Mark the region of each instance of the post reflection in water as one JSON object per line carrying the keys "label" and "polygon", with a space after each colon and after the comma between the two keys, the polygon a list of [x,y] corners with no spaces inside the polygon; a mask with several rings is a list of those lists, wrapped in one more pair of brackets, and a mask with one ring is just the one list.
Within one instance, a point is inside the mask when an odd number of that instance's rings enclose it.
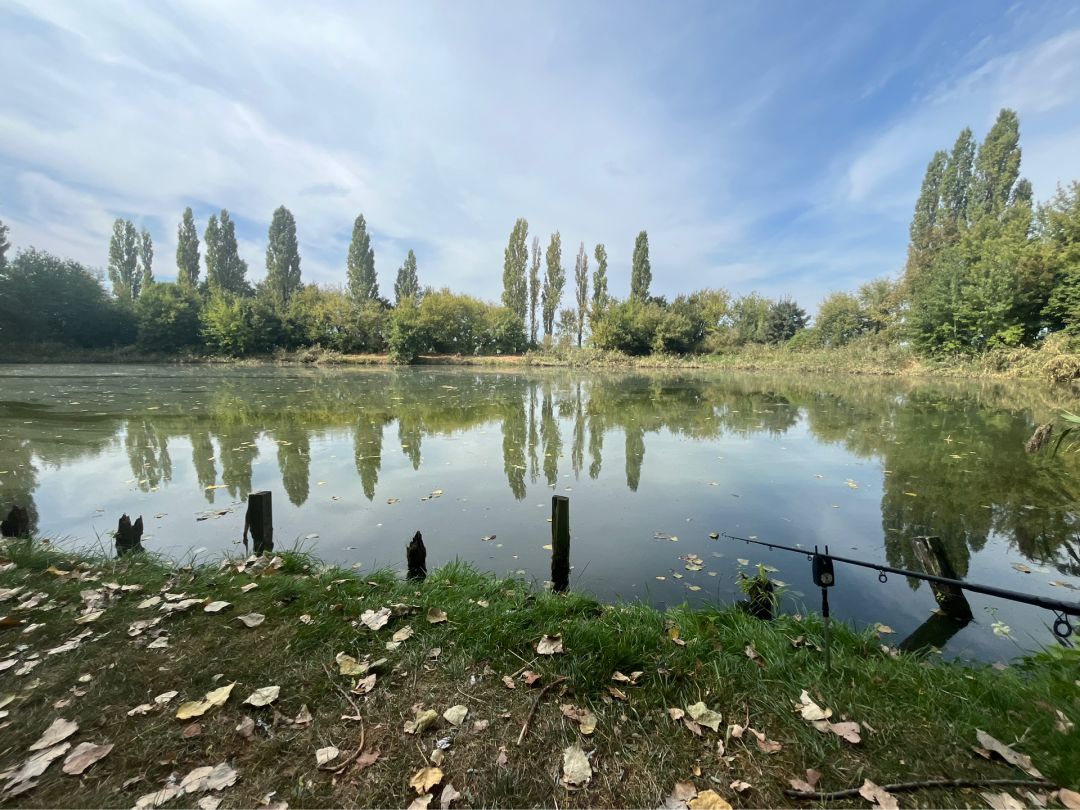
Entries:
{"label": "post reflection in water", "polygon": [[[87,539],[123,512],[187,513],[154,529],[159,549],[183,550],[195,543],[228,549],[228,531],[191,526],[191,498],[226,510],[256,488],[281,488],[297,518],[296,536],[326,535],[328,557],[346,561],[354,548],[396,566],[406,529],[433,533],[436,556],[470,558],[483,567],[544,576],[545,502],[553,492],[573,491],[576,572],[592,561],[588,586],[600,595],[638,596],[662,603],[733,594],[735,551],[702,539],[712,529],[736,529],[781,541],[856,546],[863,557],[921,571],[911,537],[937,535],[956,574],[1071,598],[1069,578],[1080,577],[1077,458],[1025,455],[1023,445],[1035,426],[1068,405],[1073,393],[1035,386],[829,379],[759,375],[512,373],[465,369],[327,370],[261,368],[0,367],[0,506],[25,505],[37,532]],[[681,570],[678,553],[708,553],[713,570],[680,581],[664,573]],[[908,610],[912,630],[926,618],[925,601],[917,609],[892,596],[895,610]],[[69,495],[96,480],[97,508]],[[865,585],[852,586],[848,608],[854,616]],[[418,498],[445,489],[448,502],[432,505]],[[682,535],[677,546],[652,539],[655,532]],[[788,560],[784,580],[806,586]],[[499,542],[479,543],[498,523]],[[685,587],[700,580],[701,597]]]}

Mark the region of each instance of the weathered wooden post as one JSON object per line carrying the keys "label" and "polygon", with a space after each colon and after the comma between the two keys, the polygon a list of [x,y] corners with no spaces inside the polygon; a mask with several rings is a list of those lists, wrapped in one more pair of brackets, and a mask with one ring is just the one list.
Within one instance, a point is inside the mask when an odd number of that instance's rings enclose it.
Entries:
{"label": "weathered wooden post", "polygon": [[568,590],[570,546],[569,511],[569,499],[564,496],[552,496],[552,552],[551,575],[554,591],[561,592]]}
{"label": "weathered wooden post", "polygon": [[427,571],[426,566],[426,548],[424,544],[421,532],[417,531],[407,546],[407,564],[408,568],[407,579],[414,580],[422,580],[426,578]]}
{"label": "weathered wooden post", "polygon": [[252,534],[253,552],[257,555],[273,551],[273,545],[272,496],[270,491],[261,491],[249,494],[244,526],[243,541],[246,548],[248,532]]}
{"label": "weathered wooden post", "polygon": [[[913,550],[925,573],[950,579],[959,579],[948,558],[940,537],[935,536],[913,537]],[[955,586],[936,583],[929,584],[943,613],[958,621],[969,622],[973,617],[971,608],[961,588]]]}
{"label": "weathered wooden post", "polygon": [[133,524],[127,514],[123,514],[119,520],[115,538],[117,556],[123,556],[135,552],[142,552],[141,539],[144,529],[141,515]]}
{"label": "weathered wooden post", "polygon": [[28,538],[30,535],[30,527],[29,514],[27,510],[17,505],[13,505],[6,518],[0,521],[0,536],[4,537],[21,538]]}

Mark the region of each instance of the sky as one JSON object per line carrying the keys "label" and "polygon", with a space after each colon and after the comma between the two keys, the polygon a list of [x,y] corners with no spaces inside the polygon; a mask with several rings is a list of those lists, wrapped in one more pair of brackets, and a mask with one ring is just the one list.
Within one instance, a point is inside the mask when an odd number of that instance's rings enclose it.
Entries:
{"label": "sky", "polygon": [[211,213],[226,207],[234,218],[252,281],[265,275],[265,235],[274,208],[284,204],[296,215],[304,280],[342,285],[353,220],[362,212],[372,234],[381,291],[390,297],[396,272],[410,247],[417,253],[420,283],[498,300],[504,249],[516,217],[525,217],[543,245],[558,229],[570,277],[579,243],[607,245],[611,293],[626,297],[635,235],[648,230],[655,293],[669,296],[708,286],[794,298],[811,312],[824,295],[901,271],[909,221],[927,161],[968,125],[982,138],[1002,106],[1015,108],[1021,121],[1022,169],[1041,200],[1080,175],[1080,5],[1062,2],[754,2],[361,2],[0,0],[0,214],[17,249],[32,245],[103,269],[113,218],[129,218],[154,236],[156,278],[174,279],[177,224],[185,206],[193,207],[201,234]]}

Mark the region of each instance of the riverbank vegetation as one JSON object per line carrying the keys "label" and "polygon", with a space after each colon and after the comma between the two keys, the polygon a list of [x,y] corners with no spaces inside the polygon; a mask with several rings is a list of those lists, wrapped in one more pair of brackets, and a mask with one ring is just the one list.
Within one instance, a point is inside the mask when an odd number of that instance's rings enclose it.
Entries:
{"label": "riverbank vegetation", "polygon": [[[834,623],[831,672],[824,670],[822,622],[815,616],[784,616],[766,623],[735,609],[658,611],[639,604],[602,605],[581,594],[555,595],[453,564],[419,583],[403,581],[390,572],[349,572],[323,566],[305,554],[176,567],[142,554],[119,560],[68,553],[43,542],[7,541],[0,549],[0,595],[8,616],[0,646],[4,790],[22,806],[218,806],[405,806],[415,798],[434,806],[785,806],[806,802],[784,791],[838,789],[924,780],[1045,779],[1054,786],[986,786],[919,789],[900,798],[907,806],[981,805],[989,793],[1071,807],[1080,771],[1075,651],[1060,648],[995,666],[969,666],[896,651],[877,632],[856,633]],[[837,804],[866,806],[858,795]]]}
{"label": "riverbank vegetation", "polygon": [[[621,300],[609,289],[606,245],[577,246],[572,277],[564,267],[562,237],[556,230],[544,248],[523,217],[515,222],[503,258],[501,300],[496,304],[425,284],[415,253],[409,250],[396,274],[393,302],[380,293],[370,232],[362,214],[355,219],[342,288],[303,284],[295,218],[284,205],[274,212],[267,238],[266,276],[253,286],[238,251],[235,223],[226,209],[208,219],[201,245],[193,213],[188,207],[178,227],[176,283],[155,282],[153,240],[130,221],[117,219],[108,252],[109,293],[101,273],[30,247],[7,260],[7,231],[0,223],[0,346],[7,356],[22,357],[49,342],[85,349],[127,348],[140,355],[245,357],[295,351],[309,356],[384,355],[390,362],[409,363],[427,355],[510,356],[532,350],[537,363],[624,363],[623,357],[660,358],[658,363],[893,373],[899,369],[1041,376],[1056,381],[1080,377],[1080,183],[1072,182],[1036,206],[1031,184],[1020,175],[1019,120],[1011,110],[1003,110],[981,143],[965,128],[949,151],[936,151],[928,165],[912,219],[907,261],[900,277],[875,279],[850,292],[834,292],[821,301],[812,320],[796,301],[705,288],[669,299],[651,293],[654,277],[647,231],[640,232],[634,244],[629,295]],[[571,347],[595,350],[573,357]]]}

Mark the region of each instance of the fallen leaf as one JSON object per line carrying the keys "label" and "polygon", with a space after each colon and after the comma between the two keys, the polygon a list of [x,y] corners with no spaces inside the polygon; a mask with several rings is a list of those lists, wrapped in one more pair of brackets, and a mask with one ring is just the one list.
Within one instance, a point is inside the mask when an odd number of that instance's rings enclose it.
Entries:
{"label": "fallen leaf", "polygon": [[448,617],[445,611],[437,608],[431,608],[427,611],[426,618],[429,624],[434,624],[446,622]]}
{"label": "fallen leaf", "polygon": [[1066,788],[1060,788],[1058,791],[1058,801],[1069,810],[1080,810],[1080,793],[1071,790]]}
{"label": "fallen leaf", "polygon": [[706,790],[697,794],[697,796],[688,802],[688,807],[692,810],[732,810],[731,805],[722,797],[713,790]]}
{"label": "fallen leaf", "polygon": [[155,706],[149,703],[145,703],[137,706],[127,712],[127,716],[145,715],[154,710]]}
{"label": "fallen leaf", "polygon": [[360,663],[353,657],[343,652],[339,652],[334,659],[339,666],[339,674],[347,676],[363,675],[367,670],[368,666]]}
{"label": "fallen leaf", "polygon": [[113,749],[113,744],[100,745],[87,742],[83,742],[78,745],[68,754],[63,763],[62,770],[65,774],[74,775],[80,775],[88,768],[109,754]]}
{"label": "fallen leaf", "polygon": [[194,738],[201,735],[202,731],[202,727],[200,723],[194,722],[185,727],[181,732],[181,736],[186,739]]}
{"label": "fallen leaf", "polygon": [[340,750],[334,746],[328,746],[318,749],[316,752],[316,760],[318,766],[322,766],[336,759],[340,755]]}
{"label": "fallen leaf", "polygon": [[280,687],[275,685],[260,688],[255,690],[243,701],[244,704],[259,707],[268,705],[277,700],[280,692]]}
{"label": "fallen leaf", "polygon": [[164,692],[158,695],[154,698],[154,703],[158,705],[164,705],[168,703],[179,694],[178,691],[170,690],[171,691]]}
{"label": "fallen leaf", "polygon": [[985,800],[988,806],[994,810],[1025,810],[1026,805],[1007,792],[996,793],[980,792],[981,797]]}
{"label": "fallen leaf", "polygon": [[29,747],[29,751],[49,749],[64,741],[78,730],[78,723],[57,717],[38,740]]}
{"label": "fallen leaf", "polygon": [[719,726],[722,719],[720,714],[707,708],[703,702],[700,702],[686,707],[686,713],[697,723],[705,726],[711,729],[715,732],[719,732]]}
{"label": "fallen leaf", "polygon": [[887,625],[877,623],[875,626],[875,631],[879,634],[892,634],[896,632],[893,629]]}
{"label": "fallen leaf", "polygon": [[1041,773],[1034,767],[1029,756],[1020,754],[1008,746],[1002,743],[982,730],[977,730],[976,734],[978,742],[985,748],[999,755],[1008,763],[1020,768],[1033,777],[1037,779],[1043,778]]}
{"label": "fallen leaf", "polygon": [[238,776],[238,772],[228,764],[223,762],[215,766],[204,766],[195,768],[184,777],[179,786],[184,793],[205,792],[219,790],[234,784]]}
{"label": "fallen leaf", "polygon": [[408,805],[407,810],[428,810],[430,803],[433,798],[433,794],[426,794],[416,798]]}
{"label": "fallen leaf", "polygon": [[541,679],[541,675],[538,673],[527,669],[522,675],[526,685],[531,687],[538,681]]}
{"label": "fallen leaf", "polygon": [[795,705],[795,709],[799,711],[804,720],[812,722],[825,720],[832,716],[832,710],[827,708],[823,709],[814,702],[810,697],[807,691],[803,690],[800,697],[800,702]]}
{"label": "fallen leaf", "polygon": [[440,797],[440,806],[441,810],[449,810],[451,803],[461,798],[462,794],[455,789],[451,783],[447,783],[444,787]]}
{"label": "fallen leaf", "polygon": [[201,797],[196,806],[201,810],[217,810],[222,800],[221,796],[207,795],[202,797]]}
{"label": "fallen leaf", "polygon": [[667,712],[672,719],[676,721],[682,720],[685,715],[685,712],[681,708],[673,707],[667,708]]}
{"label": "fallen leaf", "polygon": [[208,604],[204,608],[204,612],[211,613],[216,613],[232,606],[230,602],[218,600],[220,601],[214,601]]}
{"label": "fallen leaf", "polygon": [[562,777],[565,784],[569,787],[578,787],[587,784],[592,776],[592,770],[585,753],[579,745],[575,744],[563,750],[563,766]]}
{"label": "fallen leaf", "polygon": [[369,609],[363,612],[360,617],[360,622],[373,631],[377,631],[387,624],[391,615],[390,609],[384,607],[377,611]]}
{"label": "fallen leaf", "polygon": [[516,689],[516,684],[513,679],[508,675],[502,676],[502,680],[505,686],[509,689]]}
{"label": "fallen leaf", "polygon": [[681,807],[685,807],[688,801],[697,795],[697,789],[693,782],[686,781],[676,783],[673,790],[666,803],[669,808]]}
{"label": "fallen leaf", "polygon": [[258,583],[254,582],[251,582],[244,585],[240,588],[240,591],[245,593],[250,591],[258,587]]}
{"label": "fallen leaf", "polygon": [[897,799],[891,794],[867,778],[859,789],[859,794],[868,801],[875,803],[884,810],[897,810],[899,806]]}
{"label": "fallen leaf", "polygon": [[265,615],[260,613],[252,612],[253,613],[244,614],[237,617],[242,623],[249,628],[253,628],[262,624],[265,620]]}
{"label": "fallen leaf", "polygon": [[765,734],[754,729],[750,728],[749,730],[754,736],[757,745],[760,750],[767,754],[778,753],[782,748],[782,744],[776,741],[767,739]]}
{"label": "fallen leaf", "polygon": [[629,700],[628,696],[621,690],[616,687],[609,685],[607,688],[609,693],[615,698],[619,700],[625,701]]}
{"label": "fallen leaf", "polygon": [[416,709],[413,721],[406,721],[404,725],[404,732],[408,734],[416,734],[421,733],[429,727],[438,717],[438,713],[433,710],[424,710]]}
{"label": "fallen leaf", "polygon": [[541,655],[549,655],[560,654],[564,652],[561,634],[557,634],[553,636],[544,635],[537,644],[536,648],[536,652]]}
{"label": "fallen leaf", "polygon": [[423,794],[428,792],[430,788],[440,783],[445,775],[439,767],[427,767],[418,771],[411,779],[409,784],[416,790],[417,794]]}
{"label": "fallen leaf", "polygon": [[730,783],[729,787],[739,793],[745,792],[747,790],[752,789],[752,785],[750,783],[740,780],[736,780]]}
{"label": "fallen leaf", "polygon": [[235,684],[235,682],[207,693],[204,700],[198,701],[189,701],[180,705],[176,715],[177,719],[188,719],[201,716],[211,708],[223,705],[227,700]]}
{"label": "fallen leaf", "polygon": [[465,705],[455,705],[446,710],[443,714],[444,719],[453,726],[459,726],[463,722],[469,711]]}
{"label": "fallen leaf", "polygon": [[366,677],[358,680],[355,687],[351,690],[353,693],[362,695],[370,693],[373,689],[376,683],[377,677],[374,672]]}
{"label": "fallen leaf", "polygon": [[410,638],[415,633],[412,627],[407,625],[407,626],[401,628],[394,633],[391,641],[400,643]]}
{"label": "fallen leaf", "polygon": [[505,746],[500,746],[498,755],[496,761],[496,765],[500,767],[504,767],[508,764],[508,760],[506,748]]}
{"label": "fallen leaf", "polygon": [[304,726],[313,722],[313,717],[306,704],[303,704],[293,722],[296,726]]}
{"label": "fallen leaf", "polygon": [[789,779],[789,783],[794,790],[803,793],[813,793],[815,790],[814,786],[801,779],[795,778]]}
{"label": "fallen leaf", "polygon": [[104,612],[104,610],[95,610],[82,615],[75,619],[74,623],[82,625],[83,624],[87,624],[96,621]]}
{"label": "fallen leaf", "polygon": [[235,730],[238,734],[246,739],[252,739],[254,734],[255,724],[253,718],[245,716],[236,727]]}
{"label": "fallen leaf", "polygon": [[175,785],[167,785],[160,790],[149,793],[142,796],[137,799],[135,805],[136,810],[150,810],[166,803],[182,793],[180,787]]}
{"label": "fallen leaf", "polygon": [[826,721],[820,721],[813,725],[820,730],[826,730],[819,728],[819,723],[827,726],[827,730],[833,733],[850,743],[857,744],[861,742],[861,728],[858,722],[848,721],[837,723],[829,723]]}

